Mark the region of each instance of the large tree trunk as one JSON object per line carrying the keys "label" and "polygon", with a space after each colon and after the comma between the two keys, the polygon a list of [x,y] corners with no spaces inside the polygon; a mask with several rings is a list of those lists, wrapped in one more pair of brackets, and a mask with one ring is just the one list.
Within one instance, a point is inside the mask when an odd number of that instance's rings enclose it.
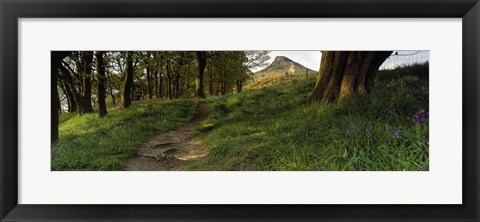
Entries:
{"label": "large tree trunk", "polygon": [[199,98],[205,98],[204,87],[203,76],[204,78],[204,70],[206,66],[207,63],[206,58],[206,53],[201,51],[197,51],[196,53],[198,64],[198,72],[196,77],[195,80],[196,87],[195,88],[196,92],[196,96]]}
{"label": "large tree trunk", "polygon": [[58,93],[58,89],[57,85],[58,81],[58,72],[61,65],[63,59],[71,53],[69,52],[52,52],[51,55],[51,65],[50,63],[51,69],[51,141],[54,145],[58,140],[58,133],[59,117],[60,103]]}
{"label": "large tree trunk", "polygon": [[131,97],[133,82],[133,74],[134,76],[133,69],[133,65],[132,52],[127,52],[126,63],[126,74],[124,82],[122,87],[121,98],[122,104],[122,108],[128,108],[131,104]]}
{"label": "large tree trunk", "polygon": [[96,51],[97,67],[98,78],[97,85],[97,93],[99,110],[99,117],[104,117],[107,113],[107,111],[105,99],[106,95],[105,82],[105,66],[103,56],[103,52],[99,51]]}
{"label": "large tree trunk", "polygon": [[374,80],[377,72],[382,63],[391,55],[392,51],[324,51],[322,54],[321,65],[316,84],[309,101],[319,101],[323,103],[333,103],[341,100],[355,93],[362,93],[371,92],[374,86]]}
{"label": "large tree trunk", "polygon": [[82,97],[83,107],[83,112],[85,113],[94,112],[92,105],[92,100],[91,96],[92,92],[91,76],[92,72],[93,52],[92,51],[88,51],[84,53],[83,62],[84,60],[83,84],[84,88]]}

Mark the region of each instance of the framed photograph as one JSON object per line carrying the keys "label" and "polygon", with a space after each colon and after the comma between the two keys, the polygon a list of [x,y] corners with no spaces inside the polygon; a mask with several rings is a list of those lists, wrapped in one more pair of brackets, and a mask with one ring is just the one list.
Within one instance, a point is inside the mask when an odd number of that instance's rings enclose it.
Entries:
{"label": "framed photograph", "polygon": [[0,221],[92,221],[115,220],[138,221],[369,221],[479,221],[478,95],[480,6],[477,0],[353,1],[310,0],[236,1],[166,1],[162,0],[132,1],[45,0],[21,1],[1,1],[0,150]]}

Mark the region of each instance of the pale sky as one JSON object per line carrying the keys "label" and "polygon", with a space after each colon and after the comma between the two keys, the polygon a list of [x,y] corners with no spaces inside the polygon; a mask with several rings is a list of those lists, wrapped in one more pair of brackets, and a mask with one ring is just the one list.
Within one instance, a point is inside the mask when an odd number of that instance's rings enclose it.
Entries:
{"label": "pale sky", "polygon": [[[394,51],[390,58],[386,60],[380,69],[390,69],[402,65],[408,65],[416,63],[421,63],[429,61],[430,54],[429,51],[411,50],[404,50],[400,51]],[[272,63],[276,56],[284,56],[288,58],[313,70],[318,71],[320,66],[321,56],[321,51],[271,51],[269,55],[271,57],[268,63]],[[267,67],[257,68],[251,71],[255,72],[262,69]]]}

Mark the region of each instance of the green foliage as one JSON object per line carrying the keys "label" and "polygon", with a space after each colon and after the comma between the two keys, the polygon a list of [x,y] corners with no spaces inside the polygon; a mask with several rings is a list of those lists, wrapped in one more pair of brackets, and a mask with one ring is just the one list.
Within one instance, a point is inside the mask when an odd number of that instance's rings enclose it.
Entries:
{"label": "green foliage", "polygon": [[414,115],[422,110],[428,111],[428,63],[409,67],[403,67],[393,70],[379,71],[376,91],[368,95],[354,95],[337,104],[327,105],[316,103],[308,104],[307,100],[314,85],[314,80],[299,81],[265,88],[246,91],[244,93],[212,98],[211,114],[203,124],[209,131],[207,138],[207,147],[209,154],[205,159],[190,163],[190,169],[195,170],[305,170],[350,171],[356,170],[373,171],[380,170],[388,171],[395,170],[402,171],[428,170],[429,165],[428,130],[428,118],[423,125],[413,122]]}
{"label": "green foliage", "polygon": [[197,111],[197,102],[192,100],[173,100],[175,101],[155,102],[135,103],[127,109],[122,110],[117,107],[108,110],[109,114],[102,118],[98,118],[98,114],[94,113],[77,116],[61,114],[59,130],[59,142],[53,147],[52,170],[122,170],[124,162],[127,158],[136,155],[138,147],[147,139],[155,134],[169,130],[180,126],[191,120]]}

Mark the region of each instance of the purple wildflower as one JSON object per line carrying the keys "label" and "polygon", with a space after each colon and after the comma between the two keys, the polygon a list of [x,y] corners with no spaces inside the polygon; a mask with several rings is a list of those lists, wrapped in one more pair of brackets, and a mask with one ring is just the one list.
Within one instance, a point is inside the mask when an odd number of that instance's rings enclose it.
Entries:
{"label": "purple wildflower", "polygon": [[418,111],[413,117],[413,123],[415,124],[424,125],[424,124],[428,118],[428,112],[427,114],[423,108],[422,110]]}
{"label": "purple wildflower", "polygon": [[393,137],[397,138],[398,140],[400,138],[401,128],[401,126],[399,126],[395,131],[393,135]]}

